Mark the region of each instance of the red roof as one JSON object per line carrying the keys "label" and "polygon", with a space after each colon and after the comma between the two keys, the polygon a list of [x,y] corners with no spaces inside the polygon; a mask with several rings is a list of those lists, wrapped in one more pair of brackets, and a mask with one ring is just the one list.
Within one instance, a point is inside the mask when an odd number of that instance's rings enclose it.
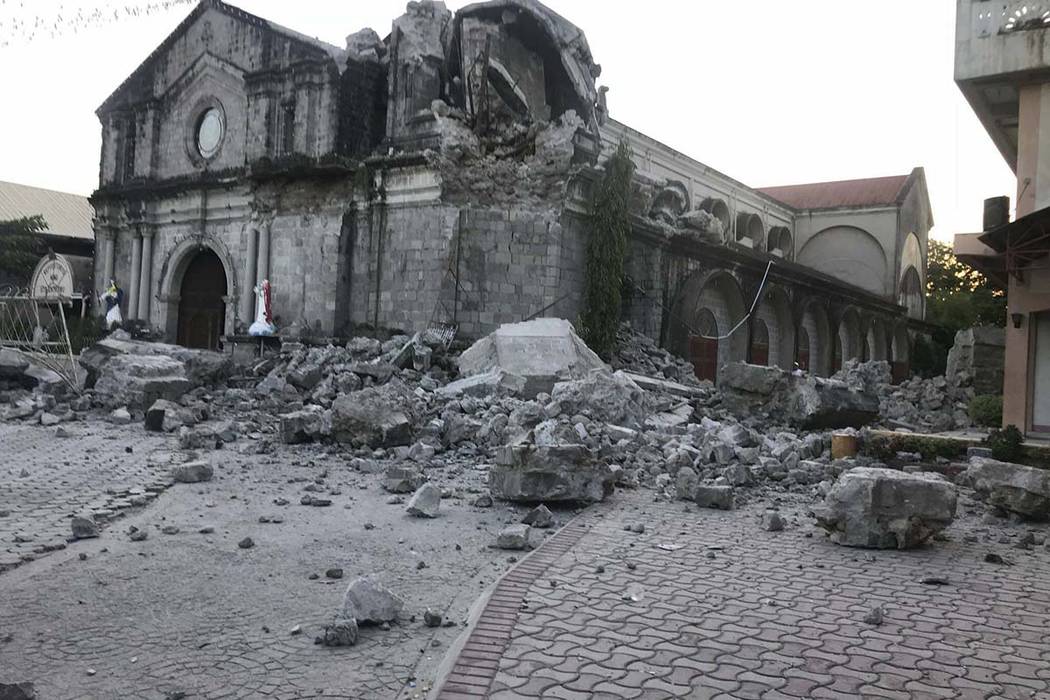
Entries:
{"label": "red roof", "polygon": [[910,175],[884,177],[760,188],[759,191],[796,209],[823,209],[845,207],[861,207],[898,204],[903,198],[905,185]]}

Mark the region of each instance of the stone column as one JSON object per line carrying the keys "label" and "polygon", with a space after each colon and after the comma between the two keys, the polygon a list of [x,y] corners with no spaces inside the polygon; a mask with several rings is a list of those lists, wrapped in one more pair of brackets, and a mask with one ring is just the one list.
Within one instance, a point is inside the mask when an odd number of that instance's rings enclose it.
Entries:
{"label": "stone column", "polygon": [[130,320],[138,318],[138,304],[142,257],[142,240],[136,231],[133,235],[133,242],[131,266],[131,276],[130,283],[126,285],[120,285],[127,291],[127,319]]}
{"label": "stone column", "polygon": [[270,227],[268,223],[259,229],[259,235],[256,274],[256,284],[260,283],[264,280],[269,279],[270,273]]}
{"label": "stone column", "polygon": [[138,302],[138,318],[149,323],[150,317],[150,308],[152,296],[151,291],[152,252],[153,246],[154,231],[148,228],[144,228],[142,234],[141,266]]}
{"label": "stone column", "polygon": [[256,271],[258,251],[258,241],[259,233],[253,228],[247,228],[247,254],[245,258],[245,264],[240,300],[240,318],[245,324],[250,325],[254,319],[255,296],[253,290],[256,280]]}
{"label": "stone column", "polygon": [[116,233],[114,229],[108,227],[102,231],[102,239],[103,273],[102,288],[108,286],[109,280],[113,279],[116,243]]}

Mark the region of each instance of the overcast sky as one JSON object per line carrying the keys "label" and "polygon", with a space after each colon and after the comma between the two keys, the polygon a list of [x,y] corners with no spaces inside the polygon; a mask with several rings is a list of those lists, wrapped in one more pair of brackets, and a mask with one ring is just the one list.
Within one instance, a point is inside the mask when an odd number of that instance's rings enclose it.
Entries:
{"label": "overcast sky", "polygon": [[[605,0],[546,0],[551,7],[584,29],[596,60],[604,66],[600,82],[609,86],[609,110],[615,118],[749,185],[764,186],[909,173],[915,165],[926,168],[938,238],[980,228],[982,199],[1001,194],[1015,195],[1013,176],[952,81],[955,0],[746,0],[648,0],[630,3]],[[187,0],[0,0],[0,65],[0,179],[88,195],[98,184],[100,126],[93,111],[194,7]],[[342,47],[347,34],[368,25],[386,37],[392,19],[403,12],[404,0],[238,0],[233,5]],[[121,8],[161,7],[137,17],[125,17]],[[78,13],[87,18],[101,8],[105,16],[70,22]],[[468,4],[452,0],[450,10]],[[30,38],[34,22],[42,27]]]}

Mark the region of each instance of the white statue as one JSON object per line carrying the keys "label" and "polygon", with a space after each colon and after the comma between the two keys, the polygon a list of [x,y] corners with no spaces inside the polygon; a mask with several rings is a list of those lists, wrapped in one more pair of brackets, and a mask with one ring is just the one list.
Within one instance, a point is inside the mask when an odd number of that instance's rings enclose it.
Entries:
{"label": "white statue", "polygon": [[112,330],[114,326],[118,327],[122,326],[123,321],[120,306],[123,301],[124,294],[123,290],[116,285],[115,280],[109,279],[109,286],[100,296],[100,300],[106,304],[107,310],[105,318],[107,330]]}
{"label": "white statue", "polygon": [[255,321],[250,325],[248,333],[252,336],[273,336],[276,332],[276,328],[273,322],[271,307],[271,290],[269,280],[263,280],[260,285],[256,286],[253,290],[257,297]]}

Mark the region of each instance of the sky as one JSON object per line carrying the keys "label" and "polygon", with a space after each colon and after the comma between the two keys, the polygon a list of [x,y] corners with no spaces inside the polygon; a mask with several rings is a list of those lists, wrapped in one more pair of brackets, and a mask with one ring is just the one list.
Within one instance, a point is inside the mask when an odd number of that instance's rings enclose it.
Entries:
{"label": "sky", "polygon": [[[546,4],[583,29],[603,72],[599,82],[609,87],[608,102],[611,116],[746,184],[754,187],[902,174],[919,165],[926,169],[935,223],[933,236],[949,241],[954,233],[980,230],[983,199],[998,195],[1015,195],[1015,178],[952,81],[956,0],[792,0],[648,0],[633,3],[605,0],[545,0]],[[195,6],[193,0],[0,0],[0,180],[88,195],[97,187],[101,128],[94,111]],[[386,37],[392,20],[404,11],[405,0],[233,0],[240,8],[342,47],[346,35],[368,25]],[[454,0],[446,4],[453,10],[468,3]]]}

